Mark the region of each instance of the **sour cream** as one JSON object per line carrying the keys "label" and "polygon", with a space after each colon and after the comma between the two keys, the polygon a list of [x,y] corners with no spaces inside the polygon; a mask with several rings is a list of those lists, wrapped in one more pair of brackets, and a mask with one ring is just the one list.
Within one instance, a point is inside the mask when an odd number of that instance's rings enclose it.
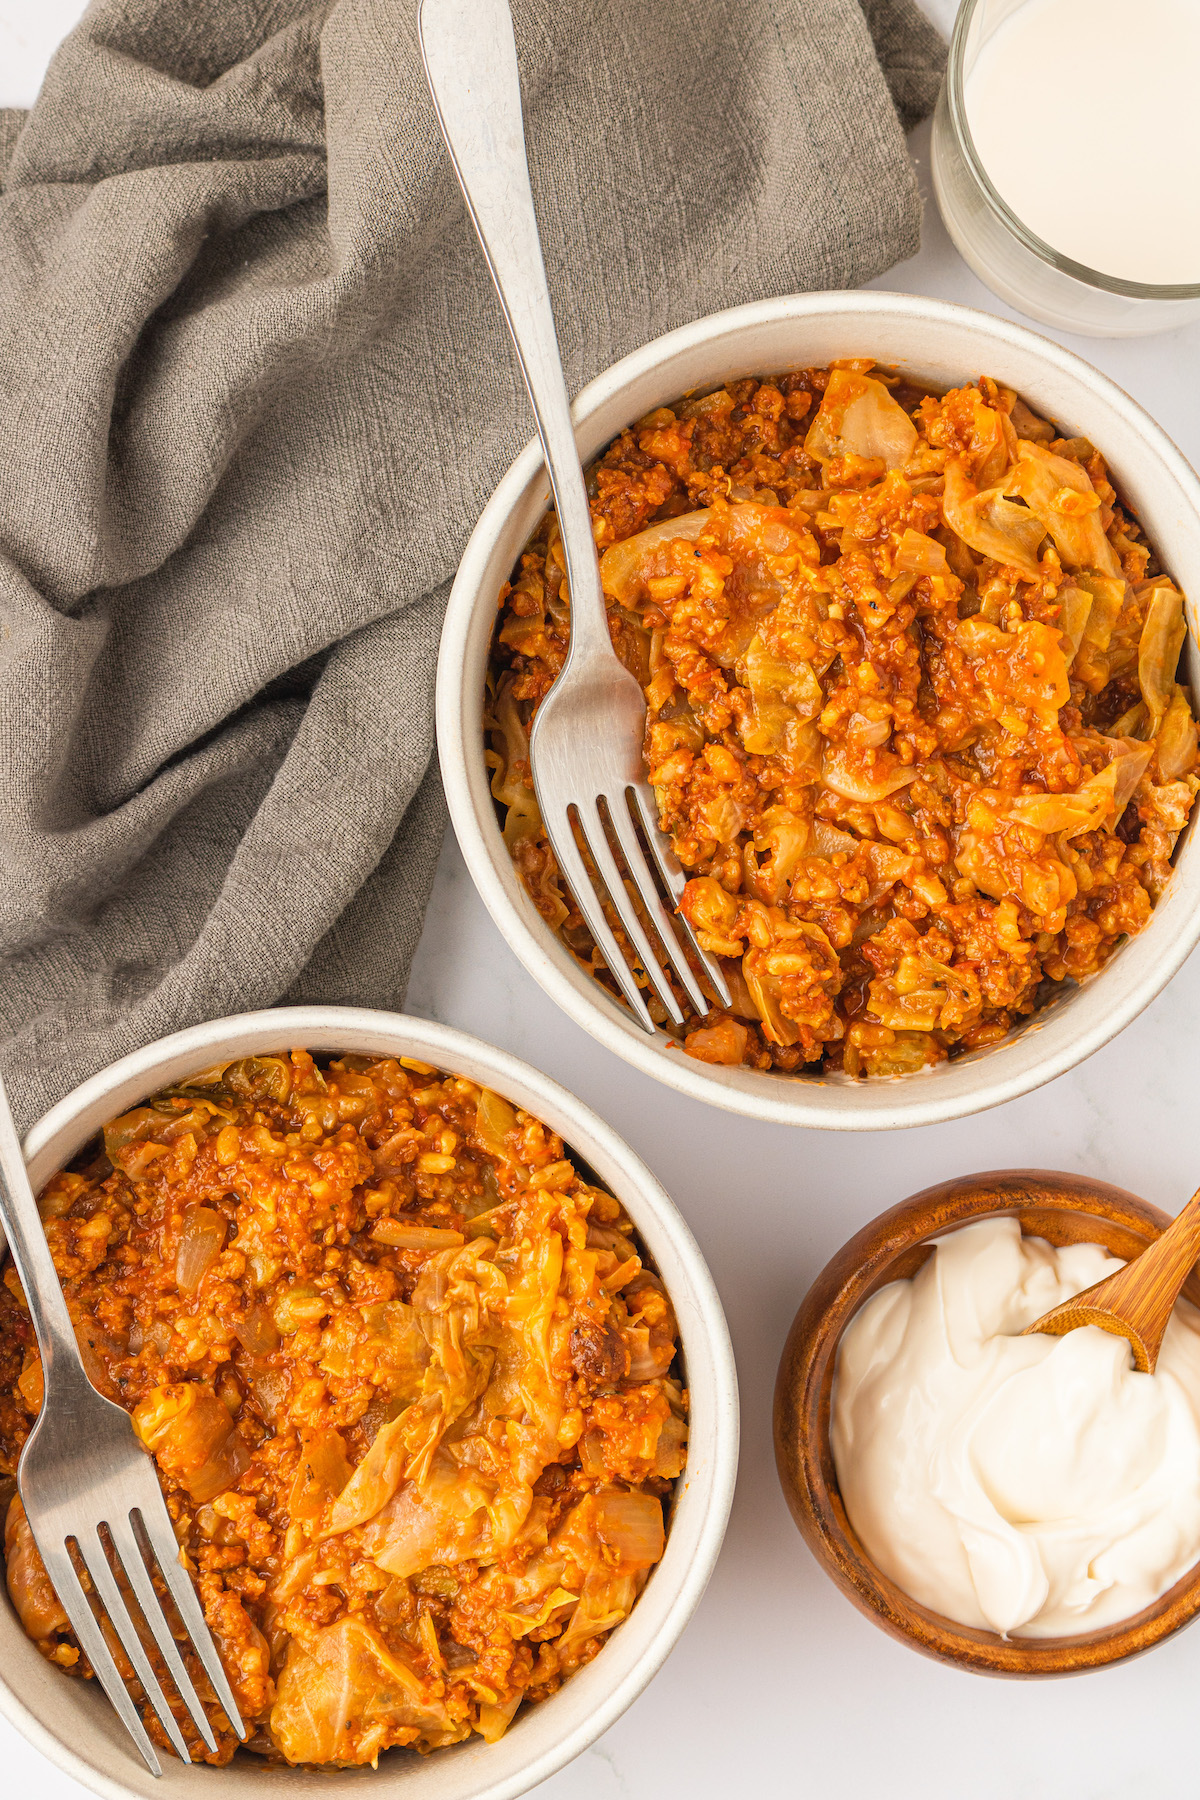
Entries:
{"label": "sour cream", "polygon": [[852,1527],[874,1563],[911,1597],[959,1624],[1027,1637],[1074,1635],[1103,1628],[1134,1615],[1166,1591],[1200,1558],[1200,1311],[1181,1300],[1172,1314],[1155,1375],[1136,1372],[1125,1340],[1089,1326],[1059,1337],[1018,1335],[1048,1309],[1123,1266],[1097,1244],[1059,1248],[1022,1235],[1016,1219],[985,1220],[945,1236],[916,1277],[881,1288],[854,1316],[840,1344],[833,1401],[832,1445],[839,1484]]}
{"label": "sour cream", "polygon": [[1149,284],[1200,283],[1200,109],[1196,92],[1200,55],[1200,5],[1190,0],[1024,0],[980,46],[966,76],[964,95],[970,133],[992,184],[1020,220],[1054,249],[1103,274]]}

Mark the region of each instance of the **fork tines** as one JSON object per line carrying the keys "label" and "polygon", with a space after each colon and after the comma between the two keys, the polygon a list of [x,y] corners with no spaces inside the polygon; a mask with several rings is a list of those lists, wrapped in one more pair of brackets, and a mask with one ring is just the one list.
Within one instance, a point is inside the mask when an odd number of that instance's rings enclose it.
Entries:
{"label": "fork tines", "polygon": [[[687,1019],[668,977],[669,968],[698,1018],[713,1008],[679,939],[682,935],[722,1005],[730,1005],[730,995],[719,965],[701,948],[688,923],[666,904],[642,844],[644,839],[667,893],[676,901],[686,885],[683,873],[658,825],[653,796],[640,784],[630,784],[623,793],[572,804],[578,829],[610,904],[671,1024],[681,1028]],[[655,1026],[642,991],[610,925],[572,827],[572,808],[564,808],[561,819],[545,821],[559,864],[593,938],[629,1006],[645,1029],[653,1033]],[[628,879],[638,897],[636,904],[609,838],[610,831],[624,861]],[[652,941],[639,913],[639,904],[653,929],[658,946]]]}
{"label": "fork tines", "polygon": [[[216,1752],[217,1740],[177,1644],[171,1618],[156,1589],[147,1564],[147,1553],[154,1561],[221,1707],[239,1738],[245,1729],[189,1578],[178,1560],[178,1551],[164,1506],[159,1538],[165,1533],[170,1545],[154,1542],[140,1508],[65,1539],[57,1545],[38,1543],[48,1575],[92,1669],[152,1773],[162,1774],[158,1755],[111,1650],[106,1624],[129,1662],[148,1703],[180,1759],[187,1764],[192,1758],[167,1694],[147,1652],[147,1642],[152,1642],[173,1682],[183,1709],[208,1750]],[[94,1595],[86,1593],[76,1559],[89,1576]]]}

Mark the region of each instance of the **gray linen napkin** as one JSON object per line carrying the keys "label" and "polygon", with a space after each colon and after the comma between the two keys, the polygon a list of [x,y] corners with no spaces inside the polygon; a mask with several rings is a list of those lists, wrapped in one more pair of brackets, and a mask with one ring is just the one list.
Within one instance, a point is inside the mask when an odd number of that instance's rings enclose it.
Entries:
{"label": "gray linen napkin", "polygon": [[[417,51],[414,0],[94,0],[27,117],[0,116],[0,401],[9,449],[0,463],[0,1061],[25,1125],[77,1081],[127,1051],[191,1022],[285,1000],[394,1005],[401,1001],[444,826],[430,716],[439,625],[455,562],[486,497],[532,427],[502,321],[433,120]],[[709,311],[764,295],[858,284],[917,249],[920,207],[901,132],[933,104],[943,45],[908,0],[515,0],[533,170],[567,370],[573,388],[651,336]]]}

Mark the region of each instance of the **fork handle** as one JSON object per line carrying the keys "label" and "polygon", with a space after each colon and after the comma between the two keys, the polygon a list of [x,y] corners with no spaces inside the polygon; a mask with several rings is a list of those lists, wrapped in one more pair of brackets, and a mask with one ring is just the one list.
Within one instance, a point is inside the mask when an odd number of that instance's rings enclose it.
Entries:
{"label": "fork handle", "polygon": [[440,126],[514,340],[542,443],[561,532],[571,598],[570,656],[613,655],[590,514],[561,361],[529,178],[523,126],[520,80],[512,19],[507,0],[421,0],[419,23],[422,55]]}
{"label": "fork handle", "polygon": [[86,1379],[75,1333],[28,1176],[25,1161],[4,1086],[0,1080],[0,1219],[30,1312],[41,1355],[46,1390]]}

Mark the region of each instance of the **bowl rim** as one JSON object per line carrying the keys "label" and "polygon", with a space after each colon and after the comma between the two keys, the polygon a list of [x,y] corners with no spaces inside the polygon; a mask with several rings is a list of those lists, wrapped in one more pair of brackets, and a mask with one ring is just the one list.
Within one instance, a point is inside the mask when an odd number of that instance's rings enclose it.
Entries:
{"label": "bowl rim", "polygon": [[[304,1005],[270,1009],[195,1025],[136,1050],[80,1084],[30,1128],[23,1147],[35,1190],[75,1154],[102,1123],[162,1085],[223,1055],[253,1054],[271,1046],[403,1054],[488,1084],[550,1125],[623,1201],[661,1271],[678,1314],[697,1439],[673,1504],[666,1552],[631,1613],[595,1658],[524,1719],[548,1723],[532,1734],[528,1760],[516,1756],[523,1718],[483,1757],[472,1739],[436,1757],[373,1772],[389,1791],[429,1793],[431,1800],[513,1800],[563,1767],[608,1728],[644,1689],[671,1651],[699,1602],[717,1561],[732,1503],[738,1464],[739,1412],[736,1370],[724,1311],[711,1273],[685,1220],[653,1173],[612,1127],[569,1091],[509,1053],[456,1029],[412,1016],[354,1007]],[[0,1711],[56,1765],[107,1800],[171,1796],[173,1780],[187,1780],[189,1772],[170,1763],[158,1780],[142,1769],[102,1696],[89,1754],[19,1698],[0,1663]],[[296,1789],[363,1777],[363,1770],[286,1770],[277,1775]],[[241,1761],[207,1772],[215,1779],[270,1780],[273,1771]],[[460,1762],[466,1780],[455,1782],[449,1760]],[[649,1599],[640,1628],[622,1639]],[[409,1790],[405,1782],[424,1778],[425,1786]],[[508,1742],[508,1758],[494,1756]]]}
{"label": "bowl rim", "polygon": [[[1044,1169],[1007,1169],[954,1178],[920,1191],[870,1221],[831,1257],[800,1304],[781,1355],[775,1387],[773,1425],[777,1473],[794,1521],[821,1568],[862,1613],[891,1636],[935,1660],[979,1674],[1021,1679],[1081,1674],[1138,1656],[1195,1620],[1200,1611],[1200,1559],[1146,1609],[1097,1631],[1053,1638],[1004,1638],[993,1632],[960,1625],[915,1600],[878,1569],[851,1526],[840,1494],[829,1436],[832,1395],[840,1339],[868,1297],[890,1281],[910,1276],[933,1239],[986,1218],[1018,1217],[1025,1236],[1053,1227],[1053,1215],[1069,1215],[1104,1227],[1109,1247],[1129,1258],[1172,1223],[1168,1214],[1128,1191],[1098,1179]],[[1200,1299],[1196,1275],[1192,1275],[1192,1298]]]}
{"label": "bowl rim", "polygon": [[[1044,1041],[1055,1007],[1045,1008],[995,1046],[929,1072],[857,1084],[856,1093],[835,1092],[832,1080],[744,1070],[725,1071],[725,1081],[657,1033],[652,1038],[559,948],[514,875],[488,800],[477,699],[467,688],[477,612],[488,594],[489,569],[510,518],[539,487],[550,500],[541,449],[536,438],[519,454],[494,490],[465,548],[447,606],[437,669],[436,722],[439,758],[450,817],[466,866],[492,919],[523,965],[568,1017],[633,1067],[691,1098],[770,1122],[837,1130],[909,1128],[965,1116],[1018,1098],[1077,1065],[1114,1038],[1163,990],[1200,939],[1200,897],[1155,944],[1155,959],[1116,996],[1108,985],[1105,1006],[1055,1044]],[[829,318],[880,330],[899,320],[985,338],[997,349],[1039,358],[1047,375],[1097,396],[1178,490],[1185,510],[1200,520],[1200,478],[1165,431],[1125,390],[1078,355],[1027,327],[975,309],[921,296],[863,290],[780,296],[711,314],[654,340],[611,366],[581,390],[572,411],[586,453],[592,421],[657,368],[707,346],[728,345],[728,362],[737,360],[731,343],[760,327]],[[1197,637],[1195,601],[1189,601],[1190,643]],[[1176,857],[1198,835],[1189,824]],[[1093,981],[1102,981],[1120,959],[1115,958]],[[1036,1033],[1035,1048],[1016,1054]],[[972,1078],[951,1079],[970,1065]],[[606,429],[596,447],[614,434]]]}

